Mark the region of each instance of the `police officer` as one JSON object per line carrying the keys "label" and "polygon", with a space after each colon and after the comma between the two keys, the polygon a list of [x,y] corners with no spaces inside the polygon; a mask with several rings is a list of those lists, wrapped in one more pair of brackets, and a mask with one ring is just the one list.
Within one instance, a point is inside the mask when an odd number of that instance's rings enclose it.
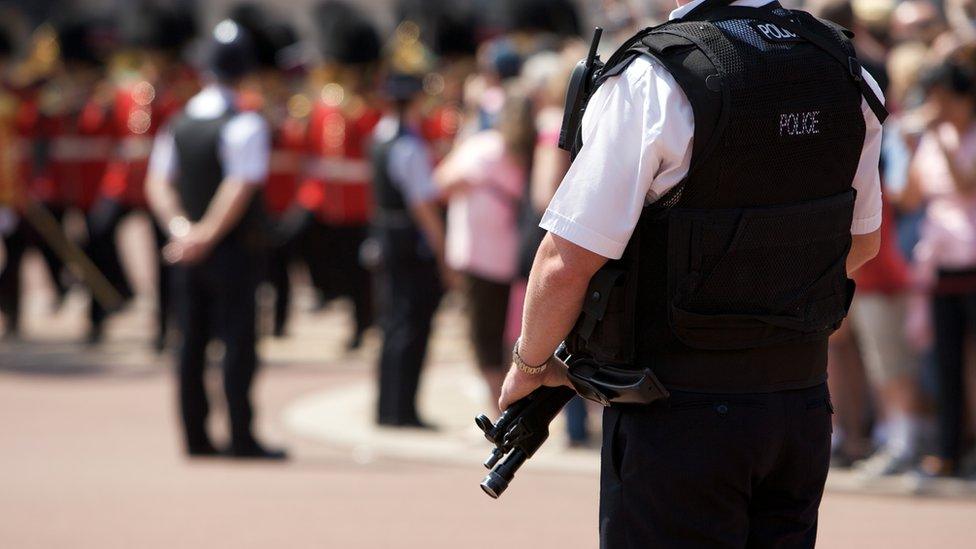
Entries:
{"label": "police officer", "polygon": [[388,75],[386,90],[394,109],[377,125],[372,153],[374,208],[371,230],[381,248],[382,262],[377,281],[383,339],[379,368],[378,424],[395,427],[429,427],[419,418],[416,407],[416,395],[429,338],[432,319],[440,300],[444,252],[444,226],[435,185],[432,179],[429,147],[420,136],[424,100],[422,77],[413,73],[401,72]]}
{"label": "police officer", "polygon": [[209,85],[195,96],[157,139],[152,153],[148,188],[150,204],[157,218],[167,229],[170,240],[163,250],[164,258],[178,266],[174,275],[182,341],[179,353],[179,393],[186,447],[190,456],[211,455],[217,452],[206,430],[208,407],[204,382],[207,343],[215,336],[224,343],[223,374],[232,438],[228,454],[234,457],[274,459],[285,458],[285,452],[264,447],[252,434],[252,409],[249,392],[257,364],[255,345],[255,294],[264,225],[260,185],[266,182],[270,150],[269,128],[263,118],[255,112],[239,113],[236,87],[254,66],[253,42],[244,29],[227,19],[215,27],[208,54]]}
{"label": "police officer", "polygon": [[829,463],[831,406],[825,384],[827,338],[844,317],[854,288],[846,276],[877,253],[881,212],[878,167],[883,101],[874,79],[860,68],[845,30],[766,0],[697,0],[680,4],[667,24],[641,32],[606,61],[584,113],[575,160],[541,223],[548,232],[537,255],[530,278],[522,331],[499,404],[503,409],[539,386],[566,383],[567,366],[551,356],[564,339],[572,358],[627,373],[637,372],[644,386],[664,385],[657,400],[633,395],[637,404],[614,404],[605,412],[600,529],[602,547],[813,547],[818,509]]}

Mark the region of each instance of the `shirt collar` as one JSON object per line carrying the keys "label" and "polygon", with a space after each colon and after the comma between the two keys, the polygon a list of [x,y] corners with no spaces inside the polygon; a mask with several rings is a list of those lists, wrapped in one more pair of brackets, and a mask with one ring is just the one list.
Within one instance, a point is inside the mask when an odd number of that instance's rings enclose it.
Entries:
{"label": "shirt collar", "polygon": [[232,89],[226,86],[216,83],[212,83],[207,85],[195,96],[190,101],[187,106],[187,111],[190,116],[194,118],[205,119],[214,119],[224,115],[227,110],[236,106],[236,95]]}
{"label": "shirt collar", "polygon": [[[704,2],[706,0],[693,0],[693,1],[677,8],[670,13],[669,20],[673,20],[684,16]],[[776,0],[737,0],[730,5],[746,7],[761,7],[771,3]]]}

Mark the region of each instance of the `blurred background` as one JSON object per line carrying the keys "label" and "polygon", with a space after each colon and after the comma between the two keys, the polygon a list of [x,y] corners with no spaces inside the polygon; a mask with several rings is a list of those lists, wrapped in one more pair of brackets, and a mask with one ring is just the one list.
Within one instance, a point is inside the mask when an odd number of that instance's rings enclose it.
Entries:
{"label": "blurred background", "polygon": [[[603,58],[638,29],[664,21],[675,5],[665,0],[455,0],[264,1],[8,0],[0,2],[0,334],[0,547],[101,547],[596,547],[600,411],[575,401],[553,428],[553,437],[500,501],[489,500],[478,488],[489,446],[471,420],[482,411],[494,416],[498,385],[519,326],[527,272],[540,237],[538,222],[570,162],[557,145],[568,73],[584,54],[594,24],[604,27]],[[821,547],[974,547],[976,536],[967,526],[976,512],[976,339],[976,3],[972,0],[785,0],[855,31],[860,60],[883,86],[892,115],[886,125],[882,169],[886,206],[881,254],[857,274],[858,289],[851,315],[831,341],[830,382],[835,411],[834,454],[820,526]],[[175,352],[183,340],[171,290],[172,269],[160,256],[171,232],[150,216],[145,186],[157,139],[199,91],[214,84],[205,61],[213,27],[229,17],[253,38],[253,71],[235,83],[235,109],[261,114],[270,133],[268,173],[260,192],[270,243],[255,263],[259,373],[252,389],[257,438],[289,453],[286,461],[191,455],[180,426]],[[428,348],[410,346],[420,379],[395,381],[384,387],[416,404],[411,417],[383,421],[377,385],[384,321],[406,298],[383,291],[383,272],[369,228],[379,217],[371,187],[378,165],[372,148],[383,119],[405,112],[402,82],[417,84],[408,104],[425,158],[400,176],[432,185],[425,198],[446,234],[438,255],[437,290],[420,297],[433,318]],[[221,376],[227,347],[217,342],[206,349],[210,431],[219,450],[229,437]]]}

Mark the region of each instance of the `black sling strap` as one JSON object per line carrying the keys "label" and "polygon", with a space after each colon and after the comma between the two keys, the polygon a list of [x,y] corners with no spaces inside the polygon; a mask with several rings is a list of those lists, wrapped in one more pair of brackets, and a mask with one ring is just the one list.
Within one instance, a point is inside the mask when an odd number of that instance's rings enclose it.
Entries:
{"label": "black sling strap", "polygon": [[710,18],[723,18],[728,15],[729,18],[762,20],[783,28],[808,41],[830,55],[847,68],[853,81],[858,85],[865,100],[880,122],[884,123],[889,114],[883,103],[862,75],[861,66],[856,57],[850,56],[834,43],[799,24],[793,19],[789,19],[780,16],[767,9],[748,8],[735,6],[728,6],[709,13]]}

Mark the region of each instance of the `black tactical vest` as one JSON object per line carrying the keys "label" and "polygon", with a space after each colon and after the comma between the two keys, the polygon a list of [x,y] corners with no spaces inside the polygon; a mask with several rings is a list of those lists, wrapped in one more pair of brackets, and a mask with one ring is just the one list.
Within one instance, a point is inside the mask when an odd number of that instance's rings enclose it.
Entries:
{"label": "black tactical vest", "polygon": [[845,317],[855,285],[845,276],[855,193],[852,187],[865,136],[860,67],[844,31],[801,12],[789,12],[775,3],[763,8],[718,8],[643,31],[610,57],[597,82],[621,72],[636,56],[651,55],[669,70],[691,102],[695,123],[690,173],[679,185],[645,210],[621,260],[611,262],[595,276],[580,319],[567,341],[569,350],[605,363],[650,369],[670,388],[728,392],[766,391],[810,386],[825,380],[827,339]]}
{"label": "black tactical vest", "polygon": [[[219,151],[221,134],[225,126],[237,113],[230,109],[223,115],[214,119],[195,119],[183,112],[172,125],[178,165],[178,174],[176,182],[177,193],[189,219],[195,222],[203,217],[224,178],[224,172]],[[262,200],[256,195],[239,223],[223,241],[245,246],[255,251],[266,244],[265,230],[266,226]]]}

